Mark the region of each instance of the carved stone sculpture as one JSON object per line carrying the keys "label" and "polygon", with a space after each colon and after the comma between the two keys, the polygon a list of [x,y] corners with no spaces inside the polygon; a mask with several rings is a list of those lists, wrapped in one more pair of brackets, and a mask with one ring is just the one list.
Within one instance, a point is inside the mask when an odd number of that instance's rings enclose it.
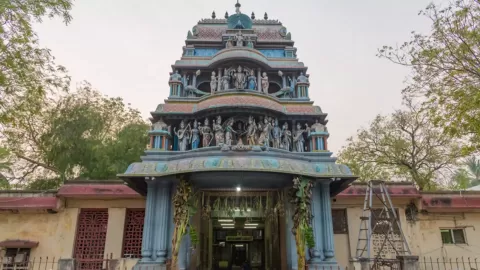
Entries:
{"label": "carved stone sculpture", "polygon": [[278,119],[275,119],[274,121],[274,125],[272,129],[272,144],[274,148],[280,148],[281,142],[281,128],[280,128],[278,123]]}
{"label": "carved stone sculpture", "polygon": [[225,143],[224,129],[222,125],[221,124],[221,120],[222,122],[221,116],[217,116],[217,118],[215,122],[213,124],[213,128],[215,135],[216,146],[218,146]]}
{"label": "carved stone sculpture", "polygon": [[250,76],[248,78],[248,89],[252,90],[256,90],[257,88],[257,79],[254,74],[254,70],[251,70],[250,72]]}
{"label": "carved stone sculpture", "polygon": [[257,127],[255,121],[251,115],[248,120],[247,135],[247,141],[248,145],[256,145],[256,141]]}
{"label": "carved stone sculpture", "polygon": [[211,89],[211,93],[213,94],[217,89],[218,82],[217,79],[216,74],[213,70],[211,77],[210,85]]}
{"label": "carved stone sculpture", "polygon": [[233,134],[237,134],[237,132],[233,129],[233,125],[234,121],[233,118],[228,121],[228,122],[225,129],[225,144],[231,146],[233,141]]}
{"label": "carved stone sculpture", "polygon": [[237,70],[234,75],[234,80],[235,88],[238,89],[245,89],[246,77],[241,66],[238,66]]}
{"label": "carved stone sculpture", "polygon": [[168,129],[168,125],[164,122],[162,118],[161,118],[153,124],[152,129],[152,130],[156,130],[167,131]]}
{"label": "carved stone sculpture", "polygon": [[282,128],[282,148],[288,151],[290,151],[291,146],[292,142],[292,134],[290,130],[288,130],[288,124],[289,123],[285,122]]}
{"label": "carved stone sculpture", "polygon": [[210,125],[209,127],[209,122],[208,118],[205,118],[203,126],[199,127],[199,129],[202,135],[202,146],[204,147],[209,147],[213,139],[213,135]]}
{"label": "carved stone sculpture", "polygon": [[179,150],[182,151],[186,151],[187,149],[188,144],[190,140],[191,132],[190,134],[190,130],[191,128],[189,123],[186,127],[185,125],[185,121],[183,119],[180,124],[180,127],[178,131],[177,131],[175,127],[174,130],[175,135],[177,135],[179,143]]}
{"label": "carved stone sculpture", "polygon": [[320,123],[319,122],[317,118],[315,124],[312,125],[311,130],[311,131],[316,132],[327,132],[327,130],[326,126]]}
{"label": "carved stone sculpture", "polygon": [[174,72],[170,77],[170,81],[181,81],[181,76],[178,72],[178,70],[175,70],[175,74]]}
{"label": "carved stone sculpture", "polygon": [[200,131],[198,127],[198,123],[197,120],[195,120],[191,132],[192,133],[190,141],[191,141],[191,150],[196,149],[199,147],[200,141]]}
{"label": "carved stone sculpture", "polygon": [[[237,48],[238,47],[242,47],[243,45],[244,38],[242,33],[241,32],[237,34],[235,38]],[[242,23],[239,20],[240,24]],[[241,27],[240,29],[242,29]]]}
{"label": "carved stone sculpture", "polygon": [[268,78],[266,72],[263,72],[261,80],[262,91],[265,93],[268,93],[269,83]]}
{"label": "carved stone sculpture", "polygon": [[222,83],[222,90],[228,90],[229,88],[230,80],[230,76],[226,68],[224,71],[224,76],[223,74],[221,85]]}
{"label": "carved stone sculpture", "polygon": [[308,81],[308,77],[306,77],[303,73],[302,71],[300,75],[297,79],[297,82],[302,83],[308,83],[309,79]]}
{"label": "carved stone sculpture", "polygon": [[304,144],[305,140],[303,134],[303,133],[307,131],[305,129],[301,129],[301,127],[300,123],[297,123],[296,130],[295,128],[293,139],[294,147],[294,151],[297,152],[304,152],[305,148],[304,149]]}

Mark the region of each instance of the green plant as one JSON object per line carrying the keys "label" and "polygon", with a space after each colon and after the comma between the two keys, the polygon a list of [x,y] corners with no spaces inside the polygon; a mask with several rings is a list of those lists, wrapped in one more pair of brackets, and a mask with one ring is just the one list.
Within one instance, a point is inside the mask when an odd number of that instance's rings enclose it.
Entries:
{"label": "green plant", "polygon": [[290,201],[294,208],[294,213],[292,217],[293,223],[292,232],[295,236],[298,258],[298,269],[305,269],[306,258],[305,245],[312,249],[315,245],[313,234],[313,230],[310,224],[312,219],[311,208],[311,203],[313,183],[311,180],[300,177],[293,178],[293,186],[290,193]]}

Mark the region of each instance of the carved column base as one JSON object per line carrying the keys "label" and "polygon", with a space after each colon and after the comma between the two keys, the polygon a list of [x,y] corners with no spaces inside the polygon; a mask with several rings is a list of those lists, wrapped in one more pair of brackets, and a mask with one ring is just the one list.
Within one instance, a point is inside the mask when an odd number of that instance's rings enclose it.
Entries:
{"label": "carved column base", "polygon": [[166,264],[162,264],[154,262],[143,262],[139,261],[133,268],[133,270],[166,270],[167,268]]}
{"label": "carved column base", "polygon": [[331,262],[325,261],[317,262],[315,263],[310,260],[308,263],[308,269],[311,270],[328,270],[333,269],[337,270],[344,269],[338,265],[337,262]]}

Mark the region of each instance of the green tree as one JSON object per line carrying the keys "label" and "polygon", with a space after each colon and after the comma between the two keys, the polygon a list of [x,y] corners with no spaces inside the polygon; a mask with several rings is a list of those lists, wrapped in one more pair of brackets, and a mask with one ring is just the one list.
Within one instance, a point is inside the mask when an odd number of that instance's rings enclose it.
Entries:
{"label": "green tree", "polygon": [[453,167],[461,156],[460,145],[456,140],[443,135],[442,131],[437,128],[431,123],[426,115],[414,107],[410,102],[407,110],[398,110],[392,114],[387,116],[378,115],[367,129],[361,129],[355,137],[348,139],[348,144],[340,150],[339,161],[350,166],[355,174],[359,176],[361,180],[372,180],[376,179],[387,180],[398,180],[413,181],[422,190],[432,190],[438,186],[437,180],[441,177],[443,172]]}
{"label": "green tree", "polygon": [[454,174],[453,179],[454,184],[453,188],[460,189],[466,189],[475,186],[480,185],[480,160],[475,157],[476,156],[472,156],[463,161],[464,168],[457,169]]}
{"label": "green tree", "polygon": [[451,136],[466,138],[472,143],[464,148],[470,152],[480,149],[480,11],[480,2],[476,0],[457,0],[444,9],[431,4],[419,14],[432,21],[432,28],[431,33],[424,35],[414,32],[411,40],[396,48],[385,46],[379,50],[379,57],[388,59],[394,63],[411,67],[413,75],[407,86],[403,91],[404,96],[408,98],[415,97],[421,102],[423,109],[429,112],[435,124],[443,127],[447,134]]}
{"label": "green tree", "polygon": [[70,79],[64,67],[56,65],[53,57],[48,49],[39,47],[37,35],[32,28],[32,23],[41,22],[43,17],[62,17],[65,23],[69,23],[71,19],[70,12],[72,5],[72,0],[0,0],[0,123],[19,121],[25,108],[40,108],[47,95],[52,95],[68,90]]}
{"label": "green tree", "polygon": [[51,102],[45,107],[40,110],[35,109],[24,111],[26,116],[14,126],[10,125],[4,132],[8,144],[16,158],[15,164],[21,174],[10,180],[25,181],[24,186],[33,181],[40,181],[33,186],[41,186],[46,183],[61,183],[65,180],[79,177],[87,179],[108,179],[116,178],[116,174],[124,171],[130,163],[139,159],[148,141],[147,136],[148,127],[138,111],[130,108],[119,98],[111,98],[104,96],[86,83],[79,86],[77,90],[58,99],[55,103]]}

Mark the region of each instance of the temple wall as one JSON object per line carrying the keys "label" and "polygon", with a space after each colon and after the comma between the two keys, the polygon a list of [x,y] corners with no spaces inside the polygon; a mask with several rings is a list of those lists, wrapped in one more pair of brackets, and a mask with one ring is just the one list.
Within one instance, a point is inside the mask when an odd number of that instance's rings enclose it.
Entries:
{"label": "temple wall", "polygon": [[0,241],[8,239],[20,239],[24,240],[39,241],[39,246],[31,250],[31,257],[42,257],[71,258],[73,254],[74,239],[78,214],[78,208],[67,208],[56,214],[42,213],[19,213],[15,214],[9,213],[0,213]]}
{"label": "temple wall", "polygon": [[[107,237],[105,249],[105,255],[111,254],[114,259],[120,258],[122,251],[126,208],[145,208],[145,199],[115,199],[104,200],[82,199],[67,199],[64,203],[64,207],[54,214],[43,212],[24,212],[14,213],[5,211],[0,213],[0,241],[8,239],[22,239],[40,242],[38,247],[32,249],[31,256],[36,258],[40,257],[71,258],[73,253],[78,214],[81,208],[108,208],[109,217],[107,229]],[[413,254],[422,257],[437,259],[443,257],[451,258],[453,259],[463,257],[477,258],[480,253],[480,245],[476,243],[480,236],[480,213],[466,212],[460,212],[444,213],[417,214],[418,220],[414,223],[406,221],[405,210],[408,200],[396,200],[394,204],[398,210],[403,231]],[[331,203],[334,209],[346,209],[347,223],[348,230],[345,234],[334,234],[336,258],[340,265],[346,266],[355,255],[363,203],[363,198],[338,198]],[[442,244],[440,230],[449,228],[460,228],[464,229],[467,244]],[[121,259],[118,264],[127,269],[131,269],[138,259]],[[200,264],[200,252],[190,259],[196,265]],[[195,221],[200,224],[203,220],[196,216]],[[280,248],[285,251],[289,249],[284,246]],[[282,237],[280,242],[284,245],[284,241]]]}

